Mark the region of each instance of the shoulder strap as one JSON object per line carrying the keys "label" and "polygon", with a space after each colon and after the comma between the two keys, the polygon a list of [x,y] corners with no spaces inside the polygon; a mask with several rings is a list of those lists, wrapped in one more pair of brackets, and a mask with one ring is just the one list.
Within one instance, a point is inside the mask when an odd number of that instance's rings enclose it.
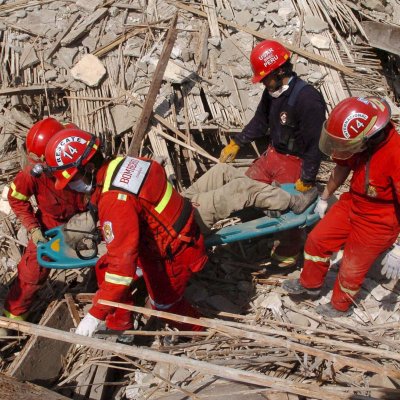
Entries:
{"label": "shoulder strap", "polygon": [[288,105],[288,106],[293,107],[301,90],[305,87],[305,86],[310,85],[304,81],[300,79],[298,79],[292,91],[289,96]]}

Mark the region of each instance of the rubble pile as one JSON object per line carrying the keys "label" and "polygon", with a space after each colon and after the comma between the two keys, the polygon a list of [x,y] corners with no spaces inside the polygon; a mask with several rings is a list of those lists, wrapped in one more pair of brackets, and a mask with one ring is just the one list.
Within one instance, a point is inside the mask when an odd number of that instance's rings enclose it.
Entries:
{"label": "rubble pile", "polygon": [[[143,155],[166,157],[166,172],[179,190],[185,188],[215,163],[230,134],[240,131],[253,115],[264,87],[251,84],[252,72],[247,58],[257,41],[268,38],[279,40],[290,49],[295,71],[300,77],[321,90],[329,109],[348,96],[377,95],[384,97],[392,107],[393,119],[399,121],[400,111],[396,104],[400,97],[399,54],[387,40],[383,45],[375,31],[382,25],[393,32],[399,28],[400,4],[399,0],[275,0],[198,0],[190,2],[167,0],[56,0],[0,0],[0,216],[0,301],[4,299],[27,241],[27,233],[16,219],[7,202],[9,184],[25,162],[23,147],[27,131],[34,122],[48,115],[72,123],[103,138],[105,154],[127,154],[133,142]],[[321,300],[293,302],[279,287],[285,276],[269,268],[269,251],[274,245],[270,238],[213,248],[208,266],[194,278],[187,291],[188,298],[217,325],[206,333],[180,337],[167,326],[152,334],[134,333],[134,342],[162,353],[206,362],[220,368],[220,375],[208,374],[204,371],[82,347],[72,346],[50,376],[37,367],[40,377],[24,370],[22,359],[38,344],[24,334],[0,345],[0,370],[22,379],[39,382],[67,397],[83,399],[133,399],[236,398],[290,400],[307,398],[334,399],[399,398],[399,334],[398,285],[383,279],[379,272],[379,263],[365,283],[354,316],[337,320],[323,319],[313,312],[314,307],[329,300],[336,267],[331,268]],[[44,325],[51,315],[71,315],[71,327],[76,326],[89,300],[91,270],[53,271],[29,319],[37,323],[51,299],[55,301],[41,321]],[[171,54],[161,77],[155,76],[175,15],[178,19]],[[261,140],[232,164],[239,167],[248,165],[266,146]],[[153,111],[144,138],[137,139],[138,124],[147,106]],[[333,163],[324,160],[319,173],[319,184],[325,184]],[[145,102],[157,77],[162,81],[154,103],[149,105]],[[226,381],[230,366],[239,372]],[[142,328],[149,321],[141,316],[139,323]],[[250,374],[246,381],[238,376],[245,372]]]}

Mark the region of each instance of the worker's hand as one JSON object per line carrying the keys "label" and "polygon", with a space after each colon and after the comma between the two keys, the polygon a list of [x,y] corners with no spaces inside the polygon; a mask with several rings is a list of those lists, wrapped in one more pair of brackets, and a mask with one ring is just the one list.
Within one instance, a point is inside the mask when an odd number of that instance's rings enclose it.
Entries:
{"label": "worker's hand", "polygon": [[328,203],[327,200],[323,200],[322,198],[319,198],[315,208],[314,213],[319,214],[320,218],[322,219],[325,215],[326,211],[328,207]]}
{"label": "worker's hand", "polygon": [[382,274],[386,276],[389,279],[399,279],[400,277],[400,245],[396,244],[395,244],[394,248],[390,251],[387,253],[382,262],[383,267],[382,270]]}
{"label": "worker's hand", "polygon": [[45,243],[47,241],[42,232],[41,228],[39,227],[35,227],[30,230],[31,240],[32,238],[33,243],[37,246],[39,242]]}
{"label": "worker's hand", "polygon": [[89,313],[87,313],[83,319],[81,321],[76,329],[75,333],[83,336],[92,337],[99,324],[101,323],[101,320],[96,318]]}
{"label": "worker's hand", "polygon": [[313,184],[309,184],[305,183],[300,179],[298,179],[295,183],[295,188],[297,191],[304,192],[309,190],[313,188],[314,186]]}
{"label": "worker's hand", "polygon": [[240,147],[232,138],[230,142],[227,146],[225,146],[221,152],[219,160],[220,162],[224,163],[233,161],[236,157],[238,152],[239,152]]}

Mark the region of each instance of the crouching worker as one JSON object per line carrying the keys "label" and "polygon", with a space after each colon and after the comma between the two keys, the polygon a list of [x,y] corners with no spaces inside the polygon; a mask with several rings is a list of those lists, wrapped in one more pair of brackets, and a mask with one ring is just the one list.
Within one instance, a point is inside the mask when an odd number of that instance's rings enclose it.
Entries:
{"label": "crouching worker", "polygon": [[[54,118],[46,118],[34,124],[28,132],[25,143],[28,163],[26,167],[18,173],[12,183],[8,196],[9,204],[17,217],[28,232],[30,238],[26,249],[18,266],[18,275],[12,284],[5,301],[3,312],[5,316],[14,319],[25,320],[31,309],[32,304],[38,291],[49,275],[50,269],[40,267],[37,261],[37,243],[46,241],[43,233],[49,229],[54,228],[66,222],[75,214],[85,210],[89,199],[85,193],[74,191],[67,187],[62,190],[54,188],[54,178],[46,174],[36,177],[34,167],[43,163],[46,144],[55,133],[66,128]],[[0,336],[6,336],[13,332],[0,327]],[[36,213],[30,201],[31,197],[35,198],[37,206]]]}
{"label": "crouching worker", "polygon": [[[299,279],[283,281],[282,287],[290,294],[318,295],[328,271],[330,256],[343,247],[343,256],[333,290],[331,302],[317,307],[316,311],[320,314],[331,317],[345,316],[351,313],[351,307],[368,271],[379,255],[392,247],[400,231],[400,215],[399,211],[400,197],[400,137],[390,119],[391,115],[389,106],[385,100],[375,97],[358,98],[354,97],[342,101],[333,109],[323,128],[319,148],[326,154],[332,157],[337,164],[332,173],[317,205],[316,209],[323,218],[308,236],[305,246],[304,257],[305,262]],[[343,182],[353,170],[349,191],[343,194],[324,217],[328,199]],[[400,270],[400,254],[397,244],[385,259],[385,270],[393,274],[393,269]]]}
{"label": "crouching worker", "polygon": [[[108,251],[96,264],[99,288],[93,300],[92,306],[77,328],[76,333],[91,337],[101,321],[105,320],[107,328],[122,330],[133,328],[132,314],[122,310],[100,304],[100,299],[128,304],[132,304],[131,285],[135,277],[137,265],[141,267],[151,303],[154,309],[198,318],[198,313],[183,297],[187,282],[193,273],[201,270],[207,261],[203,238],[195,221],[191,204],[176,192],[168,181],[161,165],[149,159],[128,157],[118,157],[110,161],[105,161],[99,150],[100,140],[91,134],[77,129],[67,129],[60,132],[51,139],[46,148],[46,160],[48,169],[56,179],[55,187],[61,189],[68,185],[91,185],[95,189],[90,200],[98,209],[99,220]],[[203,328],[186,324],[176,324],[180,329],[199,330]]]}

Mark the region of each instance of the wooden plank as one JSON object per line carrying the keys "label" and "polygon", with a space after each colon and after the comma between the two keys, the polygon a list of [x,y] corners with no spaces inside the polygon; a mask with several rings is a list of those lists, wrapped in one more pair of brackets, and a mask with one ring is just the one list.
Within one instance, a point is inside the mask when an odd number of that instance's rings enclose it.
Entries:
{"label": "wooden plank", "polygon": [[67,305],[69,311],[75,327],[77,327],[81,321],[78,310],[74,301],[73,296],[69,293],[63,294],[66,301]]}
{"label": "wooden plank", "polygon": [[[30,86],[11,87],[9,88],[0,89],[0,96],[9,96],[19,94],[31,94],[37,92],[41,92],[45,90],[45,86],[43,85],[32,85]],[[53,83],[52,86],[48,86],[46,90],[57,90],[61,91],[62,90],[62,86]]]}
{"label": "wooden plank", "polygon": [[[335,393],[312,384],[305,384],[275,377],[271,377],[260,373],[226,367],[223,367],[206,362],[162,353],[142,347],[130,346],[118,343],[111,343],[101,339],[81,336],[73,333],[61,331],[56,329],[34,324],[28,322],[12,320],[4,317],[0,317],[0,327],[17,330],[27,334],[37,335],[49,339],[53,339],[107,351],[111,351],[118,354],[122,354],[148,361],[162,362],[201,372],[208,375],[212,375],[227,379],[263,387],[269,387],[280,391],[323,400],[349,400],[354,397],[352,393]],[[182,318],[203,322],[192,318],[176,316]],[[382,367],[382,373],[385,373],[381,364],[376,367]],[[118,307],[125,306],[124,304],[118,304]],[[175,314],[163,313],[165,315],[173,315]]]}
{"label": "wooden plank", "polygon": [[0,380],[1,400],[44,400],[42,399],[51,400],[68,400],[68,398],[57,393],[37,385],[31,383],[25,382],[21,382],[16,379],[6,375],[0,372]]}
{"label": "wooden plank", "polygon": [[153,77],[141,114],[137,122],[136,128],[130,145],[128,151],[128,156],[137,156],[139,153],[140,146],[146,132],[150,118],[153,112],[153,106],[161,86],[164,73],[167,66],[170,55],[176,39],[177,32],[176,28],[178,17],[178,13],[176,13],[172,21],[156,68]]}
{"label": "wooden plank", "polygon": [[207,17],[210,29],[211,37],[217,41],[214,45],[219,45],[221,41],[221,38],[219,30],[218,20],[214,0],[203,0],[203,5],[204,5],[206,9]]}
{"label": "wooden plank", "polygon": [[[54,380],[58,375],[62,365],[61,360],[62,356],[66,355],[70,347],[68,344],[42,337],[37,337],[33,336],[29,340],[18,357],[13,362],[8,370],[8,374],[18,379],[41,383],[50,382]],[[73,327],[73,321],[68,311],[67,302],[63,301],[56,304],[55,308],[50,311],[49,315],[45,315],[40,322],[43,326],[51,327],[67,331]]]}
{"label": "wooden plank", "polygon": [[82,37],[90,28],[90,26],[106,15],[108,13],[108,9],[103,7],[97,10],[88,18],[77,27],[73,30],[70,31],[68,35],[61,40],[61,45],[66,46],[72,44],[76,40]]}
{"label": "wooden plank", "polygon": [[[385,375],[396,379],[400,379],[400,370],[395,369],[386,365],[377,364],[350,357],[344,356],[319,349],[313,346],[308,346],[289,340],[270,336],[266,334],[262,334],[252,331],[247,331],[247,325],[241,323],[242,329],[237,328],[238,323],[235,324],[235,328],[231,327],[227,327],[223,321],[212,320],[203,318],[199,319],[183,316],[155,310],[102,300],[98,303],[110,306],[125,309],[143,314],[180,322],[193,324],[209,328],[215,329],[221,332],[249,339],[256,340],[271,346],[284,347],[291,351],[299,352],[321,358],[332,362],[335,367],[340,368],[346,366],[350,366],[359,369]],[[251,327],[252,330],[263,329],[258,327]]]}

